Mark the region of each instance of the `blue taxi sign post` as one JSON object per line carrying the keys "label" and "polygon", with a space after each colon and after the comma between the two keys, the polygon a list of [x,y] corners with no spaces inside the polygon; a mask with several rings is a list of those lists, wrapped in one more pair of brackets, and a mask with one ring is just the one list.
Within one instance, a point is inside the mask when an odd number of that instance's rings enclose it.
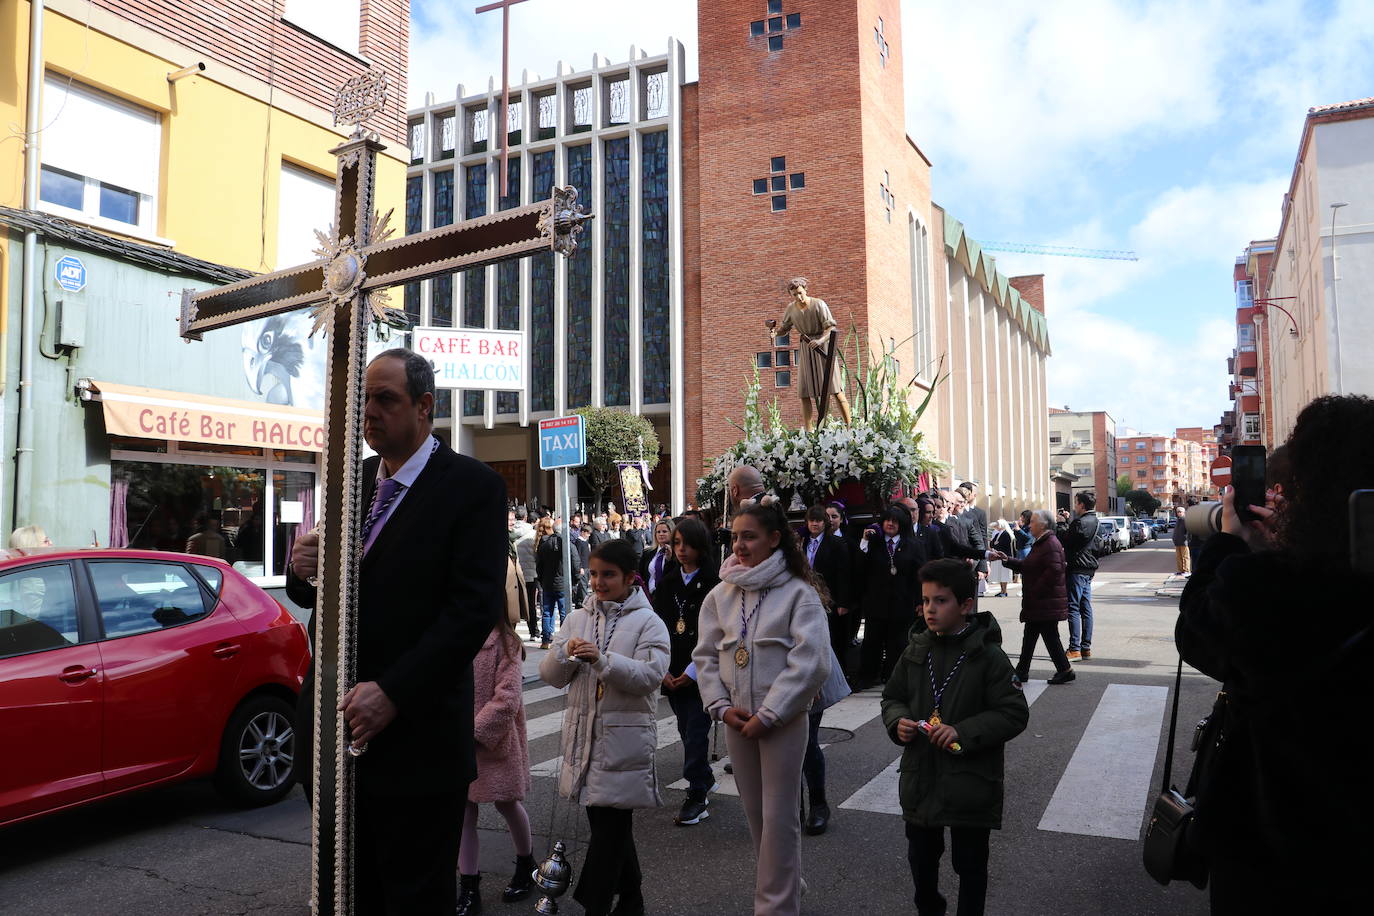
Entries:
{"label": "blue taxi sign post", "polygon": [[[538,426],[540,469],[545,470],[558,470],[560,475],[560,506],[563,523],[563,556],[564,606],[566,610],[573,591],[571,572],[571,531],[568,469],[586,465],[585,418],[574,415],[540,420]],[[549,634],[545,633],[543,641],[548,641]]]}

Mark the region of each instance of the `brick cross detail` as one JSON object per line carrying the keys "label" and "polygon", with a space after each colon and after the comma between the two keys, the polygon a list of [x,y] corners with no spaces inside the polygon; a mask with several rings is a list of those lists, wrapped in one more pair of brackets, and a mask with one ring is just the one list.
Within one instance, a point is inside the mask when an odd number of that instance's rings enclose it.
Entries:
{"label": "brick cross detail", "polygon": [[890,173],[885,169],[882,182],[880,184],[880,195],[885,205],[887,221],[891,223],[892,213],[896,205],[895,196],[891,190]]}
{"label": "brick cross detail", "polygon": [[875,40],[878,50],[882,66],[885,68],[887,62],[890,54],[890,48],[888,43],[885,38],[884,29],[884,20],[880,17],[877,25],[874,30]]}
{"label": "brick cross detail", "polygon": [[767,0],[767,18],[750,22],[750,40],[766,40],[767,50],[771,52],[781,51],[784,46],[784,36],[801,28],[801,13],[783,13],[783,0]]}
{"label": "brick cross detail", "polygon": [[805,187],[805,172],[787,173],[786,156],[777,156],[770,159],[770,176],[753,179],[753,195],[758,196],[771,195],[771,210],[776,211],[787,210],[787,194],[789,190],[796,191]]}

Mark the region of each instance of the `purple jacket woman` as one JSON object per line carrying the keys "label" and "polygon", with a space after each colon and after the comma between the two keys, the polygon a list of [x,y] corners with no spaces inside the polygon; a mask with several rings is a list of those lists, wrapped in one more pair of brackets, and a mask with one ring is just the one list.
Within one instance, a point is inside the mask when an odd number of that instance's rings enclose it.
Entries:
{"label": "purple jacket woman", "polygon": [[1038,640],[1042,637],[1057,673],[1048,680],[1052,684],[1061,684],[1074,680],[1075,676],[1064,651],[1058,631],[1058,623],[1068,618],[1068,602],[1066,582],[1066,559],[1062,545],[1054,534],[1052,519],[1047,510],[1034,510],[1031,515],[1031,534],[1034,539],[1030,552],[1024,559],[1008,559],[1003,561],[1006,566],[1022,575],[1022,606],[1020,618],[1024,625],[1021,655],[1015,672],[1023,682],[1028,680],[1030,664]]}

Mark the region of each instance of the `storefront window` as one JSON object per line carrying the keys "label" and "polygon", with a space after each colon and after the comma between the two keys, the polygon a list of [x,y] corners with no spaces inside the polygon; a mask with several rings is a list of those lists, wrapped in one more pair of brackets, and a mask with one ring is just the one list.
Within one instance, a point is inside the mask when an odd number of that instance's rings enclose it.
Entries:
{"label": "storefront window", "polygon": [[314,504],[315,476],[313,472],[274,470],[273,475],[273,500],[275,525],[273,543],[273,562],[271,575],[285,575],[291,547],[298,535],[309,531],[316,523]]}

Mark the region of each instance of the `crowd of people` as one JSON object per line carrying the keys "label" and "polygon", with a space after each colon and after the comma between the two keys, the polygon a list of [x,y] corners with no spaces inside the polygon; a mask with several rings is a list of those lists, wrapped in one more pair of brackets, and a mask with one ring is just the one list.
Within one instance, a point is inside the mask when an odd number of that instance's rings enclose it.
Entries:
{"label": "crowd of people", "polygon": [[[522,700],[520,621],[540,647],[539,675],[567,692],[557,776],[559,793],[584,809],[590,837],[578,864],[574,899],[595,916],[635,916],[647,910],[633,812],[663,804],[655,762],[658,696],[667,696],[683,741],[687,795],[676,817],[684,828],[707,819],[715,780],[707,753],[711,729],[722,726],[755,857],[754,913],[798,914],[802,901],[801,835],[823,833],[829,816],[818,732],[826,707],[854,689],[880,687],[883,725],[903,751],[898,788],[917,912],[945,913],[938,877],[948,830],[960,914],[982,913],[987,886],[990,831],[1001,826],[1003,749],[1029,722],[1023,686],[1035,647],[1043,640],[1057,669],[1049,684],[1073,681],[1073,662],[1092,658],[1094,494],[1078,493],[1072,514],[1036,511],[990,526],[972,483],[898,499],[873,522],[849,518],[841,502],[812,507],[797,527],[751,467],[736,468],[727,487],[731,512],[721,525],[694,512],[630,521],[614,515],[571,518],[573,554],[564,577],[559,518],[517,507],[509,512],[502,558],[503,484],[491,470],[451,452],[432,436],[433,375],[425,359],[391,349],[368,366],[365,434],[378,456],[366,464],[357,682],[338,705],[357,759],[356,882],[361,912],[471,915],[482,912],[476,851],[478,805],[494,804],[510,829],[517,867],[501,897],[516,901],[531,894],[532,838],[523,800],[530,787]],[[1353,582],[1367,588],[1370,574],[1351,570],[1351,536],[1332,536],[1326,511],[1355,486],[1369,486],[1366,464],[1347,460],[1374,447],[1374,411],[1368,398],[1319,399],[1298,418],[1285,472],[1247,526],[1228,505],[1224,525],[1194,560],[1177,633],[1184,659],[1226,683],[1226,750],[1211,797],[1199,796],[1200,841],[1211,851],[1214,911],[1302,911],[1361,912],[1350,878],[1370,856],[1369,730],[1349,722],[1370,662],[1369,608],[1338,597]],[[1016,666],[1002,650],[999,622],[978,603],[1007,594],[1002,580],[1022,576],[1023,646]],[[298,604],[313,604],[319,545],[312,533],[294,544],[288,589]],[[1334,775],[1340,794],[1308,792],[1324,775]],[[1068,649],[1059,641],[1059,622],[1069,622]]]}

